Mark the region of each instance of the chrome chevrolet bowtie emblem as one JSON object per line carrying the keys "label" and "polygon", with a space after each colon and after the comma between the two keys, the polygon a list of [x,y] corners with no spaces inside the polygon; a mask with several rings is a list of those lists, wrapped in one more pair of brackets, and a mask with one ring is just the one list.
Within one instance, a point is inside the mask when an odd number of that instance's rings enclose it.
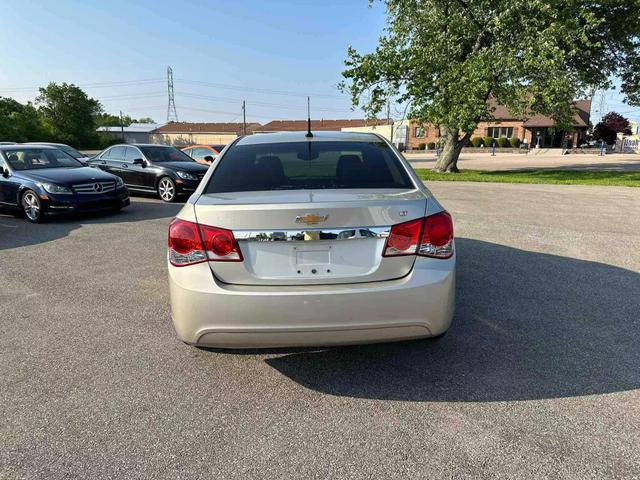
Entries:
{"label": "chrome chevrolet bowtie emblem", "polygon": [[327,220],[329,216],[328,215],[307,214],[296,217],[296,223],[304,223],[309,225],[313,225]]}
{"label": "chrome chevrolet bowtie emblem", "polygon": [[101,192],[103,189],[102,185],[98,183],[94,184],[94,190],[97,192]]}

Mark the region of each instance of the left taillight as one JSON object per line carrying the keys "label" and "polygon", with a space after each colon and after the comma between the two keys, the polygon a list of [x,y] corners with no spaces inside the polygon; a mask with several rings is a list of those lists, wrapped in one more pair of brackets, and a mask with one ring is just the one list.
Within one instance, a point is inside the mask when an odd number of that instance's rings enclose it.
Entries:
{"label": "left taillight", "polygon": [[392,226],[383,251],[383,257],[414,255],[443,259],[450,258],[454,252],[454,236],[452,219],[448,212],[443,211],[433,215]]}
{"label": "left taillight", "polygon": [[186,266],[208,261],[219,261],[238,262],[243,260],[241,252],[232,232],[228,230],[187,221],[175,218],[170,224],[168,240],[168,257],[171,264],[175,266]]}

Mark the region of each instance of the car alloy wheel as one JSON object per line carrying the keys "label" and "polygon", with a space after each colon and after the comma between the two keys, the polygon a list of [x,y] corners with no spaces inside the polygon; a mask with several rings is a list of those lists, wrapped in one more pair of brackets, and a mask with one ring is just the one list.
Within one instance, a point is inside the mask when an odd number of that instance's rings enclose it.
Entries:
{"label": "car alloy wheel", "polygon": [[41,206],[40,201],[36,193],[30,190],[29,190],[22,196],[22,206],[25,214],[28,220],[32,222],[39,222],[41,217]]}
{"label": "car alloy wheel", "polygon": [[158,193],[161,199],[166,202],[171,202],[175,199],[176,195],[176,188],[174,183],[169,177],[165,177],[160,180],[158,187]]}

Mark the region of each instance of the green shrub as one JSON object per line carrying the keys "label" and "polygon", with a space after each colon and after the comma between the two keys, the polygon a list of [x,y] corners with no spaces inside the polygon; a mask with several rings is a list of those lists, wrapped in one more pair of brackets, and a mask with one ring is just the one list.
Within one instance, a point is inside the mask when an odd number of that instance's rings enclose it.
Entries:
{"label": "green shrub", "polygon": [[521,143],[520,139],[516,137],[512,137],[510,140],[510,143],[513,148],[519,148]]}
{"label": "green shrub", "polygon": [[484,141],[483,138],[479,137],[474,137],[476,138],[471,139],[471,144],[475,147],[477,148],[482,146]]}
{"label": "green shrub", "polygon": [[419,151],[420,150],[425,150],[426,146],[426,143],[419,143],[417,147]]}
{"label": "green shrub", "polygon": [[508,138],[505,137],[501,137],[497,139],[498,147],[503,148],[511,147],[510,146],[510,142]]}
{"label": "green shrub", "polygon": [[484,144],[485,147],[490,148],[493,146],[494,138],[489,136],[485,136],[483,140]]}
{"label": "green shrub", "polygon": [[427,146],[429,150],[434,150],[436,146],[435,142],[429,142]]}

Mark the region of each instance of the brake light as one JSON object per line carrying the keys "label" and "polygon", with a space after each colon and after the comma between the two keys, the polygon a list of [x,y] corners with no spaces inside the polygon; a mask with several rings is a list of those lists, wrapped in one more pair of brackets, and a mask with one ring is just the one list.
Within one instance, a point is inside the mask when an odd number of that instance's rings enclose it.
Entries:
{"label": "brake light", "polygon": [[424,219],[424,226],[418,251],[418,255],[422,256],[438,258],[448,258],[452,256],[454,251],[453,241],[454,235],[452,218],[448,212],[442,210],[442,212],[429,216]]}
{"label": "brake light", "polygon": [[232,232],[227,230],[186,221],[176,218],[170,224],[168,240],[168,256],[171,264],[177,266],[186,266],[208,261],[242,261],[242,255]]}
{"label": "brake light", "polygon": [[453,225],[451,215],[444,211],[433,215],[392,226],[383,251],[383,257],[414,255],[445,259],[453,256]]}
{"label": "brake light", "polygon": [[422,219],[418,219],[392,226],[390,233],[386,241],[385,248],[383,252],[383,257],[411,255],[415,255],[417,250],[420,234],[422,227]]}
{"label": "brake light", "polygon": [[239,247],[233,235],[233,231],[204,225],[199,225],[201,234],[209,261],[226,261],[237,262],[243,260]]}

